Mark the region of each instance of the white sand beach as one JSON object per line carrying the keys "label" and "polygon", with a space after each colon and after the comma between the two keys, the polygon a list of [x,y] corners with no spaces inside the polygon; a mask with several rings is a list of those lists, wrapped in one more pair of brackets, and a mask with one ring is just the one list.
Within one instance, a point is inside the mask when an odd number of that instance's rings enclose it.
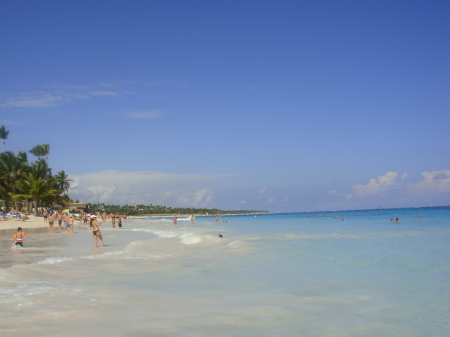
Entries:
{"label": "white sand beach", "polygon": [[36,217],[32,216],[29,220],[25,221],[17,220],[9,218],[8,220],[1,220],[0,223],[0,230],[7,229],[18,229],[16,228],[21,227],[25,230],[26,229],[47,227],[49,226],[48,222],[44,221],[43,217]]}

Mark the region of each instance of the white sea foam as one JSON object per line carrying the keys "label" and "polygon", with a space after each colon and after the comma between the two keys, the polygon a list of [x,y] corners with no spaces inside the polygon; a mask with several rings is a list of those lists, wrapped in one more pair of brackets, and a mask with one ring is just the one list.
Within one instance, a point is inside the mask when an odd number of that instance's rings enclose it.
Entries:
{"label": "white sea foam", "polygon": [[174,231],[167,231],[155,230],[150,232],[161,238],[171,238],[179,236],[179,233],[178,233]]}
{"label": "white sea foam", "polygon": [[181,243],[188,245],[196,244],[201,242],[203,238],[203,235],[199,235],[195,233],[188,233],[180,235]]}
{"label": "white sea foam", "polygon": [[191,219],[190,215],[189,217],[178,217],[177,220],[180,221],[190,221]]}
{"label": "white sea foam", "polygon": [[37,264],[55,264],[70,260],[72,260],[72,258],[70,257],[51,257],[41,261],[37,262]]}

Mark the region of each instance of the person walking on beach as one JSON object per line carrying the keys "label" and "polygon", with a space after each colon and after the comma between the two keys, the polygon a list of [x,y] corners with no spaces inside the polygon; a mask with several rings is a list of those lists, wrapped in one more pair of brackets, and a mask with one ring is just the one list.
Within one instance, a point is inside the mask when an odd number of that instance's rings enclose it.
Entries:
{"label": "person walking on beach", "polygon": [[177,216],[174,216],[173,221],[174,219],[174,225],[177,225]]}
{"label": "person walking on beach", "polygon": [[58,224],[61,231],[63,229],[62,226],[63,216],[62,212],[59,212],[57,215]]}
{"label": "person walking on beach", "polygon": [[96,248],[98,245],[98,241],[100,238],[101,247],[105,246],[104,245],[103,239],[99,228],[100,223],[99,225],[96,221],[97,216],[95,215],[91,215],[90,218],[90,226],[92,229],[94,241],[94,247]]}
{"label": "person walking on beach", "polygon": [[69,221],[69,217],[67,213],[63,213],[63,217],[62,218],[64,226],[66,230],[69,230],[69,225],[70,227]]}
{"label": "person walking on beach", "polygon": [[70,233],[73,233],[73,226],[74,220],[72,216],[68,217],[67,216],[68,229]]}
{"label": "person walking on beach", "polygon": [[13,237],[13,242],[15,242],[15,245],[23,248],[23,238],[26,238],[26,234],[23,232],[21,227],[18,227],[17,232]]}
{"label": "person walking on beach", "polygon": [[48,217],[49,229],[49,233],[52,233],[53,232],[53,228],[56,217],[56,214],[54,212],[50,212],[49,216]]}
{"label": "person walking on beach", "polygon": [[43,217],[45,222],[47,222],[48,217],[48,213],[47,210],[44,210],[43,213]]}

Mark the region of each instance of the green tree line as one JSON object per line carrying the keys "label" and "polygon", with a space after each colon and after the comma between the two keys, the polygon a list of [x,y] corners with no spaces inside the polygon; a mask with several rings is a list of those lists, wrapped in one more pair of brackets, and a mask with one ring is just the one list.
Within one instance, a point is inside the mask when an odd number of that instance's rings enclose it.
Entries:
{"label": "green tree line", "polygon": [[56,174],[52,174],[52,170],[48,165],[48,157],[50,149],[50,144],[36,145],[28,152],[38,158],[35,162],[28,162],[27,152],[19,151],[17,155],[12,152],[6,150],[6,140],[10,132],[2,125],[0,128],[0,134],[4,147],[4,152],[0,154],[0,199],[3,200],[5,208],[8,210],[12,207],[19,210],[30,210],[32,207],[36,215],[40,207],[54,205],[63,205],[69,202],[69,198],[67,192],[70,185],[70,180],[64,170],[60,171]]}
{"label": "green tree line", "polygon": [[171,207],[156,205],[145,205],[141,204],[133,206],[134,205],[108,205],[103,203],[95,204],[88,203],[88,206],[91,211],[96,212],[102,212],[103,210],[108,214],[116,214],[137,216],[144,215],[171,215],[182,214],[186,215],[193,214],[197,215],[234,214],[269,213],[266,211],[244,210],[222,210],[215,208],[183,208]]}

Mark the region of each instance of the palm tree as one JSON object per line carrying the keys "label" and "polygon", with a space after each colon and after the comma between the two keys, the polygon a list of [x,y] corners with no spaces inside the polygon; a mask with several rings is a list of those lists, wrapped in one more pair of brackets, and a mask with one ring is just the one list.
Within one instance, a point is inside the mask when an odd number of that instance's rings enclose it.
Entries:
{"label": "palm tree", "polygon": [[42,149],[43,156],[45,156],[47,164],[48,166],[48,156],[50,149],[50,144],[43,144],[41,145]]}
{"label": "palm tree", "polygon": [[22,186],[24,191],[24,196],[33,200],[36,206],[35,211],[36,216],[37,212],[42,200],[50,201],[48,199],[55,199],[58,195],[58,191],[54,187],[54,180],[47,181],[42,177],[32,171],[23,174]]}
{"label": "palm tree", "polygon": [[56,182],[56,186],[57,188],[61,193],[66,192],[67,192],[70,187],[70,182],[74,181],[70,179],[68,179],[68,175],[66,174],[64,170],[60,170],[54,177],[54,178]]}
{"label": "palm tree", "polygon": [[7,194],[10,200],[14,205],[14,207],[17,211],[18,209],[18,207],[17,202],[23,200],[27,198],[22,194],[16,194],[12,192],[8,192]]}
{"label": "palm tree", "polygon": [[50,148],[50,144],[44,144],[40,145],[36,145],[28,152],[38,157],[38,160],[42,158],[40,157],[45,157],[45,158],[48,165],[48,156]]}
{"label": "palm tree", "polygon": [[28,168],[27,162],[22,161],[21,158],[15,156],[14,153],[7,151],[9,152],[0,153],[0,180],[8,190],[14,193],[19,185],[21,176]]}
{"label": "palm tree", "polygon": [[19,151],[17,156],[20,162],[28,163],[26,162],[28,162],[27,157],[27,153],[23,151]]}
{"label": "palm tree", "polygon": [[43,155],[44,157],[44,152],[42,146],[43,145],[36,145],[28,152],[38,157],[38,160],[40,160]]}
{"label": "palm tree", "polygon": [[6,129],[4,125],[3,124],[0,128],[0,140],[1,138],[4,146],[4,152],[6,152],[6,140],[8,137],[9,131],[7,130]]}
{"label": "palm tree", "polygon": [[14,202],[18,200],[15,196],[21,194],[21,175],[29,169],[27,162],[23,160],[23,156],[15,156],[14,153],[7,151],[9,152],[0,153],[0,191],[1,197],[5,202],[7,204]]}
{"label": "palm tree", "polygon": [[32,170],[35,175],[44,179],[51,178],[51,170],[44,159],[40,159],[30,165],[31,172]]}

